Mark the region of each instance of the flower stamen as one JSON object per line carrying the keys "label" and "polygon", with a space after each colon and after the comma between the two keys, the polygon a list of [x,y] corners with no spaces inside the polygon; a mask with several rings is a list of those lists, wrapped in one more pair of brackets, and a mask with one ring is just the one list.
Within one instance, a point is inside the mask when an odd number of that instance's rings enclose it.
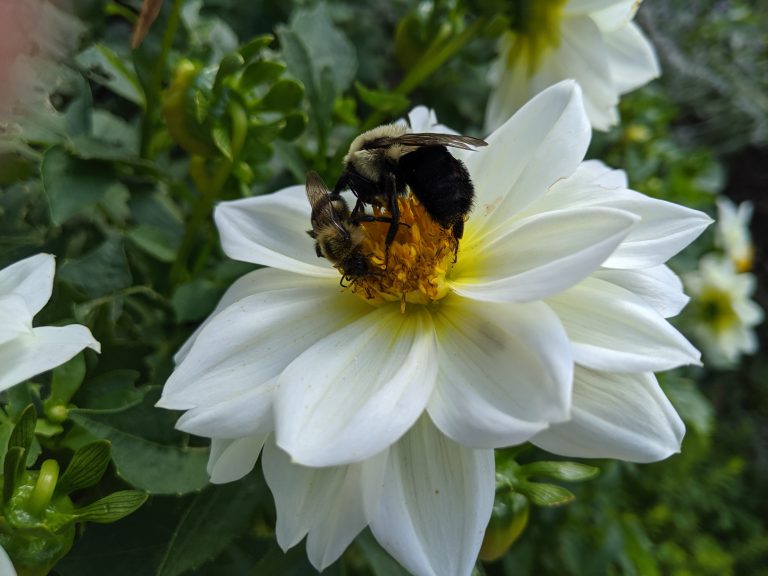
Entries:
{"label": "flower stamen", "polygon": [[[399,227],[394,240],[387,249],[385,240],[390,224],[386,222],[364,222],[360,224],[366,234],[360,250],[368,257],[374,273],[356,280],[352,288],[357,295],[369,301],[382,302],[400,301],[403,313],[407,303],[428,304],[443,298],[449,290],[444,277],[452,265],[457,247],[457,240],[453,237],[450,229],[443,228],[430,217],[416,198],[411,196],[397,199],[400,213]],[[383,209],[374,206],[373,212],[376,217],[385,216]]]}

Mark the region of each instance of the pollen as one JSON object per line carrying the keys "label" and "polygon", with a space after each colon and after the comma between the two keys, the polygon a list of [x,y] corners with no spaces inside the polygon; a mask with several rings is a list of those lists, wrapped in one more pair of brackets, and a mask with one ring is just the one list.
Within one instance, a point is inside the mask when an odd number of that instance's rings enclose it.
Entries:
{"label": "pollen", "polygon": [[[401,302],[401,311],[405,311],[407,303],[428,304],[439,300],[448,294],[449,290],[445,278],[457,256],[458,245],[450,230],[442,227],[432,220],[415,197],[409,196],[397,199],[400,212],[400,221],[395,239],[387,250],[385,244],[385,238],[390,226],[388,222],[366,222],[361,224],[365,233],[365,239],[361,245],[361,251],[368,256],[373,273],[357,279],[351,288],[357,295],[373,303],[397,301]],[[375,206],[372,214],[377,217],[389,217],[388,213]]]}

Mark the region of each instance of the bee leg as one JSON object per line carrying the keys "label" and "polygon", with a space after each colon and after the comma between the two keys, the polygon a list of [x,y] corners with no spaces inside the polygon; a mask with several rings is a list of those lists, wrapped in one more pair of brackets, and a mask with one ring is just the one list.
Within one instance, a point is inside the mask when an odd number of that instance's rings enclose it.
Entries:
{"label": "bee leg", "polygon": [[454,254],[453,263],[456,263],[458,255],[459,241],[463,237],[464,227],[464,220],[460,220],[454,224],[452,228],[452,235],[455,240]]}
{"label": "bee leg", "polygon": [[395,180],[394,175],[389,175],[385,182],[385,189],[388,207],[391,217],[391,221],[385,240],[385,246],[387,250],[395,238],[398,229],[400,218],[399,207],[397,201]]}
{"label": "bee leg", "polygon": [[[367,216],[365,213],[365,205],[363,201],[357,198],[355,205],[350,215],[350,217],[353,222],[357,222],[362,221],[363,218]],[[362,216],[359,216],[360,213],[362,213]]]}

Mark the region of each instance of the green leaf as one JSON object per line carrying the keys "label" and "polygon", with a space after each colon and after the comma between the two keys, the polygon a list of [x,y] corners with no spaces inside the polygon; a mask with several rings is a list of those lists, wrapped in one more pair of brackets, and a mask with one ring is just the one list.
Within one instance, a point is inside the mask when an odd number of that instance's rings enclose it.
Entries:
{"label": "green leaf", "polygon": [[298,82],[288,79],[284,79],[275,83],[260,102],[259,107],[263,109],[274,111],[287,112],[291,111],[300,105],[303,97],[303,88]]}
{"label": "green leaf", "polygon": [[175,261],[178,246],[175,238],[169,236],[167,231],[153,226],[145,225],[140,225],[127,232],[126,236],[134,242],[141,249],[161,262],[166,262],[170,263]]}
{"label": "green leaf", "polygon": [[624,541],[623,551],[629,557],[638,573],[644,576],[658,576],[661,572],[656,556],[655,546],[646,533],[642,522],[634,515],[623,515],[620,524]]}
{"label": "green leaf", "polygon": [[77,391],[82,383],[86,373],[86,368],[84,354],[79,353],[66,363],[57,367],[52,371],[51,388],[50,394],[44,403],[44,409],[53,405],[66,405],[71,399]]}
{"label": "green leaf", "polygon": [[221,295],[221,290],[213,283],[204,279],[199,279],[179,286],[171,299],[171,303],[175,311],[178,322],[187,322],[200,320],[206,316],[212,311]]}
{"label": "green leaf", "polygon": [[696,386],[693,382],[687,379],[666,376],[662,382],[664,389],[683,420],[688,423],[699,433],[706,436],[711,432],[713,426],[714,414],[713,408],[709,401]]}
{"label": "green leaf", "polygon": [[215,558],[235,539],[248,531],[266,490],[265,484],[256,482],[252,475],[238,482],[222,485],[210,486],[194,499],[176,528],[157,571],[157,576],[177,576],[200,566],[208,560]]}
{"label": "green leaf", "polygon": [[110,236],[96,249],[81,258],[66,261],[58,271],[58,278],[82,290],[88,297],[95,298],[107,295],[132,285],[132,277],[124,250],[122,238],[115,236]]}
{"label": "green leaf", "polygon": [[37,413],[34,405],[29,404],[21,414],[14,427],[8,442],[8,448],[18,447],[22,448],[25,452],[30,450],[34,437],[34,433],[37,417]]}
{"label": "green leaf", "polygon": [[[319,84],[321,71],[326,68],[332,71],[334,94],[339,94],[345,91],[351,84],[357,70],[357,58],[354,46],[334,24],[330,16],[327,6],[323,3],[319,3],[315,6],[310,8],[302,8],[295,11],[290,23],[290,29],[298,36],[310,55],[310,60],[316,83]],[[286,54],[286,60],[290,70],[295,62],[289,61]]]}
{"label": "green leaf", "polygon": [[74,515],[77,522],[112,523],[130,514],[135,511],[144,504],[148,497],[148,494],[142,492],[131,490],[126,490],[113,493],[91,504],[76,510]]}
{"label": "green leaf", "polygon": [[230,136],[226,127],[220,124],[216,124],[211,131],[211,135],[215,145],[225,158],[232,160],[232,150]]}
{"label": "green leaf", "polygon": [[107,441],[97,441],[82,447],[76,451],[73,457],[56,486],[56,492],[60,494],[68,494],[74,491],[96,485],[103,475],[111,459],[111,444]]}
{"label": "green leaf", "polygon": [[80,67],[84,69],[91,80],[108,88],[113,92],[142,107],[145,105],[145,97],[139,81],[135,71],[130,65],[133,60],[118,55],[108,47],[101,44],[95,44],[77,56],[76,60]]}
{"label": "green leaf", "polygon": [[270,34],[264,34],[262,35],[256,36],[240,47],[238,50],[246,62],[249,62],[258,56],[262,50],[264,48],[272,43],[274,39],[274,36]]}
{"label": "green leaf", "polygon": [[70,410],[70,418],[95,437],[111,441],[112,447],[112,457],[118,475],[135,487],[153,494],[181,494],[199,491],[209,483],[206,469],[208,448],[192,448],[182,444],[186,436],[174,430],[172,426],[177,416],[172,412],[154,407],[161,390],[153,387],[140,405],[115,413],[101,413],[97,411],[74,409]]}
{"label": "green leaf", "polygon": [[213,90],[216,91],[218,86],[220,86],[226,77],[236,72],[242,68],[245,63],[243,56],[239,53],[232,53],[225,56],[220,63],[214,81]]}
{"label": "green leaf", "polygon": [[80,408],[103,411],[119,411],[126,410],[140,403],[149,389],[148,387],[137,388],[135,384],[140,375],[138,371],[122,369],[104,373],[88,381],[86,386],[82,387],[75,398],[75,402]]}
{"label": "green leaf", "polygon": [[572,462],[550,461],[540,461],[521,466],[518,473],[519,476],[525,478],[532,477],[541,477],[570,482],[576,482],[586,480],[595,477],[599,472],[599,468],[578,463]]}
{"label": "green leaf", "polygon": [[258,61],[248,66],[243,72],[240,78],[239,83],[240,88],[244,91],[248,91],[261,84],[274,82],[283,74],[286,69],[286,65],[281,62],[273,61]]}
{"label": "green leaf", "polygon": [[44,153],[41,167],[42,183],[50,206],[52,222],[56,225],[61,225],[72,216],[96,204],[116,182],[113,170],[106,164],[96,161],[82,160],[71,155],[60,146],[54,146]]}
{"label": "green leaf", "polygon": [[361,82],[355,82],[355,87],[361,99],[372,108],[392,115],[396,115],[407,109],[410,104],[410,99],[402,95],[386,91],[375,90],[366,88]]}
{"label": "green leaf", "polygon": [[62,576],[145,576],[155,575],[159,561],[179,521],[189,504],[190,498],[162,497],[153,497],[134,513],[116,523],[90,526],[83,533],[77,544],[56,566],[56,573]]}
{"label": "green leaf", "polygon": [[381,547],[371,534],[370,530],[366,529],[355,539],[355,544],[360,547],[370,567],[373,572],[374,576],[408,576],[409,573]]}
{"label": "green leaf", "polygon": [[521,482],[514,488],[519,492],[525,496],[533,503],[539,506],[543,506],[548,507],[564,505],[575,499],[574,494],[568,490],[560,486],[552,484]]}
{"label": "green leaf", "polygon": [[284,140],[293,140],[303,133],[307,124],[307,117],[305,113],[301,112],[294,112],[285,116],[285,125],[278,136]]}
{"label": "green leaf", "polygon": [[11,499],[25,469],[25,449],[19,446],[14,446],[6,451],[3,467],[3,502],[6,503]]}

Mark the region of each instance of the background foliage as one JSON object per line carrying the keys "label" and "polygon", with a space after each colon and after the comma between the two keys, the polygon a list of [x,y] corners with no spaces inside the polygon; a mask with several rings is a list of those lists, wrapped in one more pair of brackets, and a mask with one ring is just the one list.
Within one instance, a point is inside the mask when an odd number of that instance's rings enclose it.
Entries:
{"label": "background foliage", "polygon": [[[69,364],[5,393],[0,432],[6,435],[29,401],[38,406],[37,453],[67,463],[76,449],[101,438],[111,441],[113,459],[100,483],[77,494],[76,501],[88,502],[119,489],[138,489],[151,495],[139,511],[112,525],[85,525],[71,551],[53,570],[58,575],[312,574],[301,545],[284,554],[274,543],[274,504],[258,469],[239,482],[215,487],[207,483],[205,442],[173,430],[176,414],[154,408],[160,388],[172,369],[173,355],[233,280],[251,268],[223,257],[210,216],[214,202],[268,192],[301,181],[310,167],[334,182],[350,140],[360,131],[402,115],[419,103],[435,109],[440,121],[463,133],[480,135],[488,87],[485,80],[499,26],[491,3],[456,0],[329,2],[206,0],[166,0],[144,41],[133,51],[130,36],[142,2],[83,0],[74,4],[83,28],[78,52],[67,62],[29,61],[39,72],[7,125],[0,149],[0,267],[43,250],[58,255],[55,295],[37,319],[41,325],[77,321],[89,326],[102,345],[101,355],[86,350],[82,372]],[[691,369],[663,375],[663,385],[689,428],[681,454],[651,466],[599,461],[599,477],[570,487],[578,498],[566,507],[531,509],[529,526],[502,560],[477,566],[488,575],[517,574],[768,574],[768,454],[768,357],[759,354],[728,370]],[[664,78],[622,100],[622,126],[595,138],[589,155],[626,170],[634,189],[714,213],[715,193],[755,202],[756,273],[761,281],[757,300],[766,308],[766,221],[768,217],[768,8],[759,2],[707,0],[692,2],[645,0],[638,18],[659,50]],[[327,573],[384,576],[403,573],[366,532]],[[680,270],[691,269],[712,243],[711,233],[673,263]],[[552,458],[531,448],[513,454],[520,463]]]}

